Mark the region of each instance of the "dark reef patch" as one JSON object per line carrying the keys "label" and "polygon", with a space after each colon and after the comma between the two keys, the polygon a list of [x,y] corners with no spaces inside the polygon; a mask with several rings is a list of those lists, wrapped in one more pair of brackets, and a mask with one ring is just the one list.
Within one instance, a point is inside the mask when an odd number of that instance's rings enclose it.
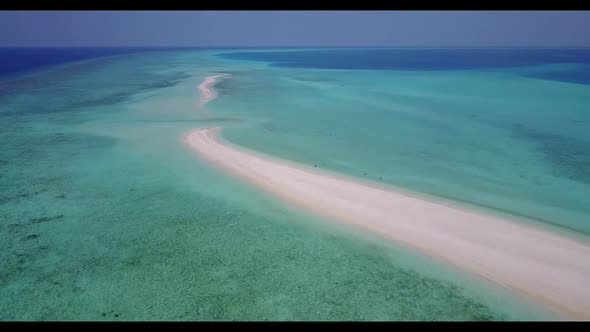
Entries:
{"label": "dark reef patch", "polygon": [[79,100],[70,103],[68,109],[74,111],[80,108],[87,107],[93,107],[109,105],[119,103],[125,101],[128,97],[132,95],[132,92],[123,91],[125,92],[118,92],[110,94],[96,98],[91,99],[89,98],[85,100]]}
{"label": "dark reef patch", "polygon": [[132,96],[138,93],[151,90],[172,87],[179,83],[184,79],[192,77],[190,75],[183,73],[176,73],[174,74],[170,74],[164,78],[154,77],[146,77],[141,82],[147,81],[151,83],[140,83],[133,85],[127,87],[121,91],[115,92],[109,92],[105,95],[93,98],[88,98],[84,100],[75,99],[77,100],[68,104],[69,109],[75,110],[80,108],[89,107],[105,106],[120,103],[126,101]]}
{"label": "dark reef patch", "polygon": [[26,236],[21,239],[22,241],[26,241],[38,238],[40,236],[37,234],[33,234]]}
{"label": "dark reef patch", "polygon": [[547,161],[549,161],[553,168],[554,174],[560,176],[568,178],[575,181],[580,181],[586,183],[590,183],[590,143],[579,139],[555,134],[538,131],[519,124],[513,127],[513,134],[517,137],[526,139],[534,143]]}
{"label": "dark reef patch", "polygon": [[54,134],[49,137],[51,137],[50,140],[52,143],[58,143],[66,141],[66,138],[64,134],[62,133],[57,133],[59,134]]}
{"label": "dark reef patch", "polygon": [[64,217],[63,213],[62,215],[61,213],[60,215],[48,217],[34,218],[29,219],[30,224],[36,224],[43,223],[60,219]]}
{"label": "dark reef patch", "polygon": [[9,202],[16,201],[27,198],[31,194],[27,193],[21,193],[19,194],[18,194],[10,196],[0,196],[0,205],[5,204]]}
{"label": "dark reef patch", "polygon": [[161,80],[156,81],[151,83],[141,85],[140,88],[142,90],[147,90],[163,88],[171,87],[179,83],[183,80],[191,77],[191,75],[185,73],[179,72],[180,73],[172,74],[169,78]]}

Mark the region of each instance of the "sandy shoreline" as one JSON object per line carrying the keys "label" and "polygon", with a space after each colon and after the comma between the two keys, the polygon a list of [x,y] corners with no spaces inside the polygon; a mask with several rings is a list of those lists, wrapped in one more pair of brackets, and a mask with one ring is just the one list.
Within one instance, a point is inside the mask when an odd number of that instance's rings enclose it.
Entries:
{"label": "sandy shoreline", "polygon": [[216,98],[217,94],[215,90],[212,87],[224,77],[231,76],[228,74],[220,74],[218,75],[208,76],[201,82],[197,88],[200,94],[200,105],[203,106],[210,101]]}
{"label": "sandy shoreline", "polygon": [[[590,287],[586,285],[590,278],[590,246],[573,239],[499,217],[446,205],[436,202],[409,196],[388,188],[375,186],[343,176],[291,162],[283,161],[235,146],[219,139],[219,128],[195,129],[184,136],[185,143],[202,157],[227,173],[238,177],[287,202],[337,222],[370,232],[408,246],[428,255],[438,258],[509,288],[535,301],[545,305],[570,319],[590,319]],[[212,87],[219,75],[203,82],[202,98],[215,97]]]}

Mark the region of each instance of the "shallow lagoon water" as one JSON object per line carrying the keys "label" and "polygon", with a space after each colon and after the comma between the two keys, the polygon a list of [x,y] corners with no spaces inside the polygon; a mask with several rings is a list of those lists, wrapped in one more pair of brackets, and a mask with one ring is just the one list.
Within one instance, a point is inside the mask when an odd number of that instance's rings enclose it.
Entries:
{"label": "shallow lagoon water", "polygon": [[309,69],[268,67],[255,73],[263,78],[242,75],[219,85],[228,89],[224,97],[214,101],[217,112],[231,114],[244,100],[249,103],[243,110],[259,121],[251,127],[234,126],[225,131],[224,136],[236,143],[290,159],[321,166],[412,190],[511,213],[586,233],[590,232],[588,171],[590,167],[590,138],[588,134],[590,94],[590,87],[586,85],[526,77],[514,69],[486,71],[445,70],[431,71]]}
{"label": "shallow lagoon water", "polygon": [[[553,165],[532,141],[555,139],[576,149],[569,139],[584,140],[583,131],[569,130],[566,138],[549,123],[561,118],[546,105],[546,127],[530,123],[535,129],[505,129],[513,120],[527,117],[504,110],[503,117],[485,112],[503,102],[491,102],[480,109],[470,108],[491,94],[490,88],[507,84],[502,73],[488,74],[498,80],[477,85],[472,73],[423,73],[271,68],[263,63],[219,59],[216,51],[170,51],[91,60],[60,66],[20,80],[21,90],[4,93],[1,98],[0,205],[0,318],[4,320],[418,320],[498,320],[541,319],[554,316],[491,285],[405,249],[345,230],[286,206],[201,162],[181,141],[182,134],[195,127],[224,126],[224,137],[234,143],[282,157],[414,189],[456,198],[470,190],[478,193],[475,202],[513,210],[541,212],[549,221],[564,222],[585,231],[583,197],[574,191],[588,190],[586,185],[554,170]],[[550,91],[575,115],[573,95],[579,95],[580,108],[586,105],[586,87],[553,82],[529,80],[548,89],[529,93],[534,97]],[[220,98],[200,109],[196,87],[203,78],[217,72],[229,72],[233,76],[219,85]],[[548,189],[534,195],[525,192],[534,178],[564,191],[559,196]],[[534,209],[542,198],[555,202],[543,210]],[[472,98],[456,94],[470,86]],[[480,135],[484,132],[504,141],[487,140]],[[471,146],[458,150],[468,137]],[[448,181],[450,175],[462,181]],[[523,197],[516,203],[509,197]]]}

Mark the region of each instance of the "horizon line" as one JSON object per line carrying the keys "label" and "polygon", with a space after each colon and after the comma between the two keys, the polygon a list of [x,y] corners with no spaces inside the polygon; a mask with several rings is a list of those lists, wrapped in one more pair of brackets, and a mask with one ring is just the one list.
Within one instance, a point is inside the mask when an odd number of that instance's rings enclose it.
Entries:
{"label": "horizon line", "polygon": [[446,46],[395,46],[373,45],[333,45],[329,46],[307,45],[297,45],[255,46],[233,45],[196,46],[192,46],[184,45],[180,46],[170,45],[147,46],[137,45],[130,46],[112,45],[32,45],[6,46],[0,45],[0,48],[145,48],[152,49],[174,48],[197,49],[223,49],[242,48],[247,49],[290,48],[432,48],[492,48],[574,48],[581,49],[590,48],[590,45],[586,46],[569,45],[559,46],[542,45],[512,46],[495,45],[475,46],[466,45]]}

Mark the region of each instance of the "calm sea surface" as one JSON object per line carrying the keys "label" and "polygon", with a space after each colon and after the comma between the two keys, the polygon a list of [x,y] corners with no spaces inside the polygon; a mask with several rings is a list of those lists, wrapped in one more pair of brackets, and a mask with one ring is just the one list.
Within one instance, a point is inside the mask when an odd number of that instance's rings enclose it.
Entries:
{"label": "calm sea surface", "polygon": [[[585,239],[590,230],[590,51],[569,49],[533,50],[501,49],[230,49],[220,50],[160,49],[0,49],[0,143],[0,319],[5,320],[265,320],[531,320],[554,316],[495,286],[411,251],[336,227],[321,219],[293,209],[204,163],[181,142],[182,133],[197,127],[222,126],[224,137],[233,143],[282,158],[305,163],[501,213],[516,214],[539,226],[571,232]],[[232,74],[217,86],[219,98],[200,108],[197,84],[215,72]]]}

